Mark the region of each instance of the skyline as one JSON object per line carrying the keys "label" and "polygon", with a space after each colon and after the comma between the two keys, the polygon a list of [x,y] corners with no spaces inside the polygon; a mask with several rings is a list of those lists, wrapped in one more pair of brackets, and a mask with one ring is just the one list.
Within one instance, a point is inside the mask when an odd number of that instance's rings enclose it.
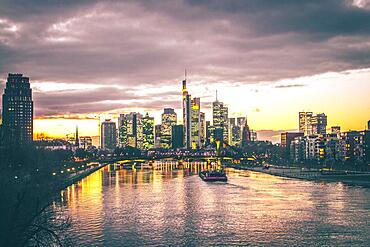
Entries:
{"label": "skyline", "polygon": [[52,136],[62,136],[59,125],[67,127],[64,135],[73,131],[77,122],[83,134],[92,135],[97,132],[97,124],[93,125],[90,120],[75,121],[76,117],[85,119],[102,112],[114,115],[131,112],[148,112],[159,122],[162,108],[171,107],[180,115],[181,109],[179,86],[183,77],[184,68],[188,69],[188,85],[191,89],[193,97],[202,97],[202,108],[205,112],[207,121],[211,119],[211,103],[215,98],[215,91],[219,90],[219,99],[229,106],[231,117],[247,115],[252,129],[265,131],[267,139],[278,135],[279,131],[294,130],[298,128],[296,117],[298,111],[325,112],[328,116],[328,126],[341,125],[343,130],[363,129],[370,115],[370,100],[367,94],[370,90],[369,34],[370,8],[369,1],[327,1],[302,2],[288,1],[282,4],[266,1],[236,1],[232,3],[205,1],[164,1],[158,2],[130,1],[117,3],[110,1],[57,2],[41,1],[34,3],[3,2],[0,13],[0,90],[3,91],[6,73],[23,73],[30,77],[35,105],[35,133],[49,129]]}

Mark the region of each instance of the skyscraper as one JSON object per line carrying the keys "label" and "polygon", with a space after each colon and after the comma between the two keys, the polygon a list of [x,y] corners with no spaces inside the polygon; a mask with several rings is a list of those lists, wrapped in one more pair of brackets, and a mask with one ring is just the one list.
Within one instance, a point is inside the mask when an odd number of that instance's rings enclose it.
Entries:
{"label": "skyscraper", "polygon": [[173,149],[182,148],[184,147],[184,126],[182,125],[173,125],[172,128],[172,147]]}
{"label": "skyscraper", "polygon": [[101,124],[101,145],[103,149],[113,150],[117,145],[117,141],[116,124],[108,119]]}
{"label": "skyscraper", "polygon": [[314,134],[312,132],[311,118],[313,117],[313,112],[299,112],[299,132],[304,133],[304,135],[310,135]]}
{"label": "skyscraper", "polygon": [[155,148],[160,148],[161,146],[160,139],[161,141],[161,124],[157,124],[156,126],[155,124],[155,144],[154,142]]}
{"label": "skyscraper", "polygon": [[183,115],[184,133],[184,137],[185,147],[188,149],[192,148],[191,147],[192,142],[191,137],[191,97],[188,93],[187,89],[186,88],[186,71],[185,74],[185,78],[182,82],[182,93],[183,111]]}
{"label": "skyscraper", "polygon": [[228,108],[221,102],[216,98],[216,101],[213,102],[213,123],[215,134],[215,138],[219,140],[221,140],[227,143],[228,143]]}
{"label": "skyscraper", "polygon": [[6,146],[16,146],[30,144],[33,140],[33,111],[32,90],[30,87],[29,78],[22,75],[24,74],[10,74],[9,72],[2,100],[3,112],[2,110],[3,117],[4,141]]}
{"label": "skyscraper", "polygon": [[149,116],[149,115],[147,112],[145,116],[142,120],[143,126],[143,141],[142,148],[146,150],[153,148],[154,148],[154,118]]}
{"label": "skyscraper", "polygon": [[122,147],[129,146],[141,149],[143,144],[143,118],[141,114],[136,112],[132,112],[128,114],[120,114],[120,116],[118,120],[119,138],[119,146]]}
{"label": "skyscraper", "polygon": [[312,134],[316,134],[325,135],[326,133],[327,121],[327,117],[324,113],[320,113],[315,116],[314,115],[311,119],[311,124]]}
{"label": "skyscraper", "polygon": [[162,114],[161,133],[160,140],[162,149],[163,148],[171,148],[172,146],[171,141],[172,143],[172,126],[177,124],[177,115],[174,110],[175,109],[169,108],[165,108],[163,113]]}
{"label": "skyscraper", "polygon": [[192,149],[195,149],[200,148],[201,144],[200,135],[201,135],[200,131],[201,127],[200,116],[200,98],[193,98],[191,101],[191,137]]}
{"label": "skyscraper", "polygon": [[205,114],[204,112],[200,112],[200,148],[201,148],[205,145],[206,141],[206,127]]}

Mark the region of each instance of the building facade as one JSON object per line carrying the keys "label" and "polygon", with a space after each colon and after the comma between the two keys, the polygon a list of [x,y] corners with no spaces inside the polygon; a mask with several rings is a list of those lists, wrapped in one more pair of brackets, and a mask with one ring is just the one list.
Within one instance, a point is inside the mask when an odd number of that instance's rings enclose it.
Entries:
{"label": "building facade", "polygon": [[146,150],[154,148],[154,118],[149,116],[149,115],[147,112],[145,116],[142,120],[143,130],[143,138],[142,149]]}
{"label": "building facade", "polygon": [[162,114],[161,133],[160,138],[161,148],[165,148],[168,149],[172,147],[172,126],[177,124],[177,115],[173,108],[165,108],[163,113]]}
{"label": "building facade", "polygon": [[102,149],[112,150],[116,148],[117,144],[117,136],[116,123],[111,121],[109,120],[111,119],[106,119],[101,125],[101,143]]}
{"label": "building facade", "polygon": [[183,148],[184,146],[184,126],[182,125],[173,125],[172,128],[172,148],[174,149]]}
{"label": "building facade", "polygon": [[33,139],[33,110],[32,91],[28,77],[24,77],[23,74],[8,74],[6,85],[2,99],[2,109],[4,142],[5,146],[20,146],[32,143]]}

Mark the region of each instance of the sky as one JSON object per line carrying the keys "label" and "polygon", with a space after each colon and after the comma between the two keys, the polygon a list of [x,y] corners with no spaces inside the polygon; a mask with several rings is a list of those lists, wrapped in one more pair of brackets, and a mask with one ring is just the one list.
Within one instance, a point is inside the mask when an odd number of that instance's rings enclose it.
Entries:
{"label": "sky", "polygon": [[73,132],[78,123],[81,135],[97,135],[99,119],[116,118],[119,113],[127,113],[132,111],[149,112],[159,124],[161,111],[166,107],[175,108],[181,123],[181,81],[184,77],[184,68],[188,71],[188,90],[193,97],[201,97],[201,107],[211,121],[211,102],[215,100],[215,92],[218,91],[218,98],[229,106],[229,116],[247,116],[250,127],[258,131],[260,139],[277,140],[280,132],[296,130],[298,125],[298,112],[304,110],[328,114],[328,127],[339,124],[343,130],[363,129],[370,118],[370,0],[313,0],[307,1],[285,0],[279,1],[269,0],[145,0],[126,1],[22,0],[18,1],[0,0],[0,88],[2,92],[8,72],[22,73],[30,78],[35,106],[34,132],[61,137]]}

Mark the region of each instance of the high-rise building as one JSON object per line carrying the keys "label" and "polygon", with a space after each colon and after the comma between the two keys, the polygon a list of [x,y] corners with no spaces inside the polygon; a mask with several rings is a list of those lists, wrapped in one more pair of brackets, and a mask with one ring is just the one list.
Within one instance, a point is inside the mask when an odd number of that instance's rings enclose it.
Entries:
{"label": "high-rise building", "polygon": [[315,116],[314,115],[311,119],[311,124],[312,134],[317,135],[325,135],[326,133],[327,121],[327,117],[324,113],[320,113]]}
{"label": "high-rise building", "polygon": [[173,108],[165,108],[163,113],[162,114],[161,133],[160,139],[161,147],[164,148],[171,148],[172,146],[171,141],[172,143],[172,126],[177,124],[177,115]]}
{"label": "high-rise building", "polygon": [[367,127],[368,130],[370,130],[370,120],[368,120]]}
{"label": "high-rise building", "polygon": [[305,133],[303,134],[306,135],[311,135],[312,133],[311,119],[313,116],[313,112],[299,112],[299,132]]}
{"label": "high-rise building", "polygon": [[106,119],[101,125],[101,144],[103,149],[112,150],[116,148],[117,144],[117,135],[116,126],[115,122],[110,121],[110,119]]}
{"label": "high-rise building", "polygon": [[205,145],[208,146],[212,143],[214,142],[214,129],[210,122],[211,121],[206,121],[206,140]]}
{"label": "high-rise building", "polygon": [[216,98],[216,101],[213,102],[213,123],[215,134],[215,138],[221,141],[228,143],[228,108],[221,102]]}
{"label": "high-rise building", "polygon": [[145,116],[142,120],[143,126],[143,141],[142,148],[146,150],[154,148],[154,118],[149,116],[149,115],[147,112]]}
{"label": "high-rise building", "polygon": [[244,127],[246,119],[246,117],[237,117],[237,125],[241,127]]}
{"label": "high-rise building", "polygon": [[193,98],[191,101],[191,143],[192,149],[196,149],[201,147],[201,139],[200,141],[201,135],[200,108],[200,98]]}
{"label": "high-rise building", "polygon": [[4,143],[8,146],[16,146],[30,144],[33,140],[33,111],[32,90],[30,87],[29,78],[22,75],[24,74],[8,74],[8,76],[2,100],[2,105],[3,109],[2,114],[3,119]]}
{"label": "high-rise building", "polygon": [[182,148],[184,147],[184,126],[182,125],[173,125],[172,128],[172,147],[173,149]]}
{"label": "high-rise building", "polygon": [[161,141],[160,143],[161,137],[161,124],[157,124],[156,126],[155,124],[155,142],[154,144],[155,148],[160,148],[161,146]]}
{"label": "high-rise building", "polygon": [[185,78],[182,82],[182,93],[183,111],[183,115],[184,133],[184,137],[185,147],[188,149],[192,148],[191,147],[192,142],[191,137],[191,94],[190,96],[186,88],[186,75],[185,73]]}
{"label": "high-rise building", "polygon": [[128,114],[120,114],[120,116],[118,120],[119,138],[118,137],[119,142],[119,146],[122,147],[129,146],[141,149],[143,145],[143,118],[141,114],[136,112],[132,112]]}

